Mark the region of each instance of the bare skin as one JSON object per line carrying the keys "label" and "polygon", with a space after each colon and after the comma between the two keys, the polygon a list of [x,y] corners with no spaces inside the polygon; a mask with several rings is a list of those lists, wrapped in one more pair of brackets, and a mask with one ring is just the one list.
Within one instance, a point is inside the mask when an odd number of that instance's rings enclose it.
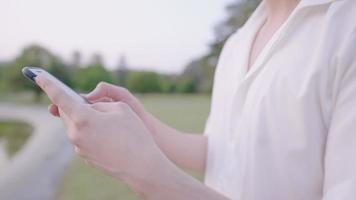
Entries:
{"label": "bare skin", "polygon": [[[37,75],[36,80],[37,84],[44,90],[51,100],[59,109],[58,113],[66,126],[69,139],[73,145],[77,154],[87,161],[87,163],[103,171],[109,175],[119,180],[126,182],[130,187],[134,191],[143,199],[210,199],[223,200],[227,198],[196,180],[181,170],[168,159],[153,139],[153,135],[140,117],[133,108],[123,101],[109,102],[94,102],[90,105],[77,102],[70,96],[61,90],[55,83],[41,75]],[[116,92],[117,87],[111,86],[112,92]]]}
{"label": "bare skin", "polygon": [[[92,92],[84,97],[91,102],[122,102],[127,104],[140,118],[148,129],[158,145],[170,160],[178,165],[197,171],[202,171],[205,169],[205,165],[207,138],[199,134],[195,134],[183,133],[176,130],[163,123],[156,118],[144,109],[143,105],[127,90],[107,83],[100,83]],[[49,110],[54,116],[59,116],[58,108],[54,105],[50,105]],[[187,152],[187,147],[191,148]]]}
{"label": "bare skin", "polygon": [[[56,116],[61,116],[67,127],[69,137],[79,155],[86,159],[88,163],[116,178],[124,181],[144,199],[195,199],[218,200],[227,198],[212,189],[197,181],[176,167],[173,163],[195,170],[204,171],[207,153],[207,137],[200,135],[186,134],[172,128],[161,122],[145,110],[141,103],[126,89],[104,83],[99,84],[96,89],[85,97],[94,104],[90,105],[79,105],[75,103],[50,81],[39,75],[36,80],[54,104],[49,107],[49,111]],[[253,65],[256,59],[278,28],[283,24],[297,4],[296,0],[265,0],[267,7],[267,20],[256,36],[250,52],[249,67]],[[98,146],[102,148],[93,148]]]}

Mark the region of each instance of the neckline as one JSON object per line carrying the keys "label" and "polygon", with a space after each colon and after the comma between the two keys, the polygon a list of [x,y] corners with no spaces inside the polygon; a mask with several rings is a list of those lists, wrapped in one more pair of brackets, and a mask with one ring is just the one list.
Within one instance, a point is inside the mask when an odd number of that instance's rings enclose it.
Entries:
{"label": "neckline", "polygon": [[[253,67],[263,51],[267,46],[269,42],[272,38],[273,36],[270,38],[258,54],[255,58],[252,64],[251,62],[252,52],[254,49],[255,43],[256,45],[256,40],[266,22],[267,22],[267,18],[266,18],[260,22],[254,31],[253,30],[251,41],[249,41],[247,53],[246,69],[246,73],[248,73]],[[275,34],[274,32],[273,35]]]}
{"label": "neckline", "polygon": [[288,17],[273,34],[256,58],[253,64],[249,66],[250,62],[249,64],[252,49],[257,35],[266,21],[267,19],[265,4],[262,0],[261,4],[256,11],[251,17],[251,19],[245,28],[246,30],[251,29],[253,30],[247,31],[247,34],[251,34],[248,37],[245,61],[243,66],[245,74],[245,78],[251,77],[249,76],[259,69],[262,62],[273,48],[275,44],[280,39],[281,35],[287,27],[286,27],[290,22],[293,17],[301,5],[300,2],[298,4],[293,10]]}
{"label": "neckline", "polygon": [[245,61],[243,65],[244,73],[246,77],[250,72],[251,72],[253,68],[255,68],[256,63],[266,47],[270,41],[268,41],[264,48],[261,51],[257,57],[252,65],[250,65],[250,62],[251,52],[254,45],[254,42],[260,30],[263,26],[267,19],[265,4],[263,0],[256,10],[251,16],[249,20],[247,22],[245,28],[245,33],[243,34],[248,34],[247,39],[246,52]]}

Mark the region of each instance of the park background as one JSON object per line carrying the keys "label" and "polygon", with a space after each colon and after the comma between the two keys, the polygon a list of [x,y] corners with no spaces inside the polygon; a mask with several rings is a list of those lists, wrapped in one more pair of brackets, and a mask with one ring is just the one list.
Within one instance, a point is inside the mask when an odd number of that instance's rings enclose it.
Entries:
{"label": "park background", "polygon": [[[51,41],[43,43],[37,41],[24,44],[20,50],[14,55],[0,57],[0,104],[6,109],[16,105],[28,107],[45,107],[49,102],[46,96],[35,86],[23,77],[20,70],[25,66],[39,66],[44,68],[77,91],[84,93],[93,89],[99,82],[103,81],[126,87],[140,99],[148,110],[163,121],[174,127],[183,131],[201,133],[203,132],[205,121],[209,112],[210,96],[212,90],[214,73],[221,50],[228,37],[243,25],[260,1],[256,0],[242,0],[240,1],[227,1],[223,3],[224,9],[216,23],[211,27],[212,37],[201,45],[205,46],[199,55],[195,55],[177,63],[172,71],[169,65],[163,66],[165,62],[159,62],[161,67],[155,67],[154,62],[145,64],[131,64],[131,55],[118,47],[117,62],[109,64],[100,51],[88,53],[85,45],[77,47],[68,52],[63,53],[60,49],[49,48]],[[137,198],[126,185],[111,178],[85,164],[79,157],[73,157],[61,174],[52,197],[59,200],[94,199],[133,199]],[[5,172],[6,167],[31,137],[35,127],[25,121],[0,118],[0,146],[6,153],[5,157],[0,155],[0,175]],[[175,62],[168,57],[180,56],[180,51],[175,52],[171,49],[160,48],[162,50],[146,49],[144,51],[153,53],[167,62]],[[141,19],[133,22],[137,26],[149,27],[150,20]],[[200,9],[194,10],[197,14],[205,8],[209,1],[200,1]],[[184,28],[184,20],[190,20],[181,16],[181,21],[172,21],[172,27],[177,23],[182,23]],[[189,172],[199,180],[203,180],[203,175],[195,172]],[[8,18],[7,23],[14,27],[18,25],[14,19]],[[166,33],[156,27],[153,31],[159,36]],[[1,36],[8,37],[8,41],[17,40],[15,36],[5,35],[6,31]],[[100,29],[100,25],[94,22],[90,25],[92,29]],[[194,27],[187,27],[185,31],[189,37],[189,31],[194,32]],[[181,39],[178,34],[171,38],[179,43]],[[106,11],[101,10],[92,15],[99,15]],[[3,0],[4,4],[12,4],[7,0]],[[115,24],[116,19],[112,19],[109,23]],[[199,20],[195,20],[196,26],[199,27]],[[150,3],[152,4],[161,2],[157,0]],[[65,34],[69,30],[60,30]],[[96,40],[108,40],[100,37]],[[165,18],[164,13],[158,16]],[[69,31],[75,33],[75,28]],[[122,30],[129,27],[122,26]],[[159,4],[153,6],[160,8]],[[125,0],[120,2],[125,5]],[[80,24],[76,29],[81,29]],[[186,52],[194,51],[193,48]],[[82,12],[78,10],[78,16]],[[62,23],[66,23],[66,17]],[[3,47],[0,51],[6,51]],[[2,113],[5,117],[7,113]]]}

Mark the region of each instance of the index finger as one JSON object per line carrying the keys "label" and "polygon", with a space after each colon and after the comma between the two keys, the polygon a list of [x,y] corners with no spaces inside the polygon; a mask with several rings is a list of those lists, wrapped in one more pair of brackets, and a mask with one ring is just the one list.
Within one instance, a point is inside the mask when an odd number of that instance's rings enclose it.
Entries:
{"label": "index finger", "polygon": [[49,77],[51,76],[46,76],[46,74],[40,73],[35,79],[36,82],[41,88],[48,96],[52,102],[54,104],[58,106],[65,114],[69,116],[73,115],[73,113],[77,112],[82,106],[82,104],[76,100],[75,96],[71,95],[68,91],[72,91],[68,87],[59,81],[54,78]]}

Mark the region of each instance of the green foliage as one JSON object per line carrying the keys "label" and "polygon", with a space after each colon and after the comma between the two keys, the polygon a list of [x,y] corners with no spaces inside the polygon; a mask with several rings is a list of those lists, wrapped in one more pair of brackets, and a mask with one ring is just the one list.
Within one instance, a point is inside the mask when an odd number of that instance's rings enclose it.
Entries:
{"label": "green foliage", "polygon": [[193,61],[188,65],[184,71],[182,76],[189,79],[195,83],[195,87],[196,91],[204,93],[210,93],[212,89],[214,73],[215,71],[215,64],[214,66],[215,61],[213,57],[209,57],[207,56]]}
{"label": "green foliage", "polygon": [[127,85],[127,78],[129,71],[130,70],[124,69],[117,69],[119,70],[115,70],[114,73],[116,76],[116,78],[117,82],[116,80],[117,85],[121,86],[122,87],[126,87]]}
{"label": "green foliage", "polygon": [[176,85],[173,80],[169,77],[164,77],[164,75],[161,79],[160,83],[161,91],[161,92],[166,93],[174,93],[176,90]]}
{"label": "green foliage", "polygon": [[115,77],[116,75],[117,84],[122,87],[127,87],[127,77],[129,72],[128,67],[127,61],[125,55],[122,55],[120,58],[119,63],[116,70],[114,71]]}
{"label": "green foliage", "polygon": [[82,68],[81,55],[77,50],[73,54],[69,64],[64,62],[58,57],[45,48],[38,45],[31,45],[25,48],[15,60],[9,63],[0,63],[0,91],[5,90],[12,92],[16,91],[29,90],[34,92],[39,100],[41,90],[23,77],[21,73],[22,66],[38,66],[44,68],[64,82],[77,89],[84,91],[92,90],[100,81],[105,81],[111,83],[115,83],[128,88],[134,92],[144,93],[155,92],[153,93],[162,92],[167,93],[180,92],[184,93],[189,92],[197,92],[210,93],[212,89],[214,72],[222,48],[228,37],[243,25],[261,1],[262,0],[242,0],[238,1],[234,1],[226,7],[227,17],[216,26],[215,31],[215,39],[210,45],[210,49],[207,54],[194,60],[186,66],[186,68],[179,78],[175,80],[168,76],[152,72],[130,72],[128,66],[125,55],[121,56],[120,61],[114,73],[108,71],[103,64],[103,60],[100,54],[94,54],[90,60],[88,67]]}
{"label": "green foliage", "polygon": [[4,91],[5,89],[4,72],[3,73],[4,70],[4,66],[0,65],[0,93]]}
{"label": "green foliage", "polygon": [[0,79],[0,94],[4,92],[6,88],[5,83],[4,81]]}
{"label": "green foliage", "polygon": [[8,121],[0,121],[0,139],[4,139],[6,141],[6,145],[7,151],[10,156],[13,156],[25,143],[30,136],[33,129],[30,125],[27,124],[22,122]]}
{"label": "green foliage", "polygon": [[182,93],[192,93],[196,92],[197,86],[196,82],[192,79],[188,78],[185,78],[183,79],[178,83],[177,88],[177,92]]}
{"label": "green foliage", "polygon": [[211,45],[211,52],[210,52],[212,56],[219,56],[219,55],[224,44],[229,36],[235,32],[241,27],[242,27],[256,8],[259,4],[260,4],[261,0],[243,0],[239,1],[235,1],[228,5],[226,8],[227,16],[229,16],[215,27],[215,40]]}
{"label": "green foliage", "polygon": [[152,72],[130,72],[127,67],[127,62],[125,56],[122,56],[118,67],[114,74],[106,70],[103,64],[102,57],[98,54],[94,54],[91,59],[91,64],[85,68],[80,68],[81,64],[81,54],[78,52],[74,52],[71,63],[72,67],[76,69],[73,77],[70,76],[71,72],[67,65],[59,58],[41,46],[35,45],[28,46],[16,59],[0,71],[0,89],[5,88],[11,91],[26,90],[34,91],[37,97],[39,97],[41,90],[23,78],[20,72],[23,66],[39,66],[44,68],[66,83],[73,86],[77,89],[84,91],[88,91],[92,89],[101,81],[105,81],[111,83],[115,82],[122,86],[127,87],[132,91],[141,93],[158,92],[165,92],[169,93],[177,91],[185,93],[188,92],[211,92],[213,83],[213,74],[222,48],[228,37],[243,25],[260,2],[262,0],[242,0],[240,1],[235,1],[226,7],[227,18],[217,25],[215,29],[215,40],[210,45],[210,49],[209,53],[199,58],[192,61],[186,68],[181,76],[178,80],[177,85],[170,79],[163,75]]}
{"label": "green foliage", "polygon": [[23,50],[20,55],[16,57],[14,61],[6,65],[2,71],[4,78],[5,86],[7,90],[12,91],[16,91],[29,90],[33,91],[36,95],[36,99],[39,100],[42,91],[36,86],[29,81],[25,79],[20,70],[25,66],[39,67],[43,68],[47,70],[64,81],[65,83],[70,84],[70,80],[68,68],[59,58],[44,48],[38,45],[30,45]]}
{"label": "green foliage", "polygon": [[262,0],[242,0],[240,1],[234,1],[226,7],[227,18],[217,25],[215,29],[215,39],[210,45],[210,51],[205,55],[199,58],[194,60],[186,66],[183,75],[184,77],[188,77],[196,82],[196,90],[199,92],[211,92],[213,83],[213,79],[215,68],[217,64],[218,58],[225,43],[228,38],[246,22],[249,17],[261,1]]}
{"label": "green foliage", "polygon": [[95,88],[98,83],[102,81],[110,83],[113,83],[114,81],[111,73],[107,70],[100,64],[95,64],[93,65],[89,65],[88,67],[84,68],[77,69],[74,74],[75,74],[74,79],[73,77],[74,84],[76,89],[81,91],[83,92],[87,92]]}
{"label": "green foliage", "polygon": [[136,72],[131,72],[128,74],[127,81],[127,88],[132,91],[134,92],[141,93],[154,93],[161,92],[160,78],[159,74],[155,73],[156,72],[134,71]]}
{"label": "green foliage", "polygon": [[54,75],[57,78],[69,86],[73,86],[72,78],[71,73],[72,71],[64,64],[57,59],[53,61],[48,70],[49,73]]}

